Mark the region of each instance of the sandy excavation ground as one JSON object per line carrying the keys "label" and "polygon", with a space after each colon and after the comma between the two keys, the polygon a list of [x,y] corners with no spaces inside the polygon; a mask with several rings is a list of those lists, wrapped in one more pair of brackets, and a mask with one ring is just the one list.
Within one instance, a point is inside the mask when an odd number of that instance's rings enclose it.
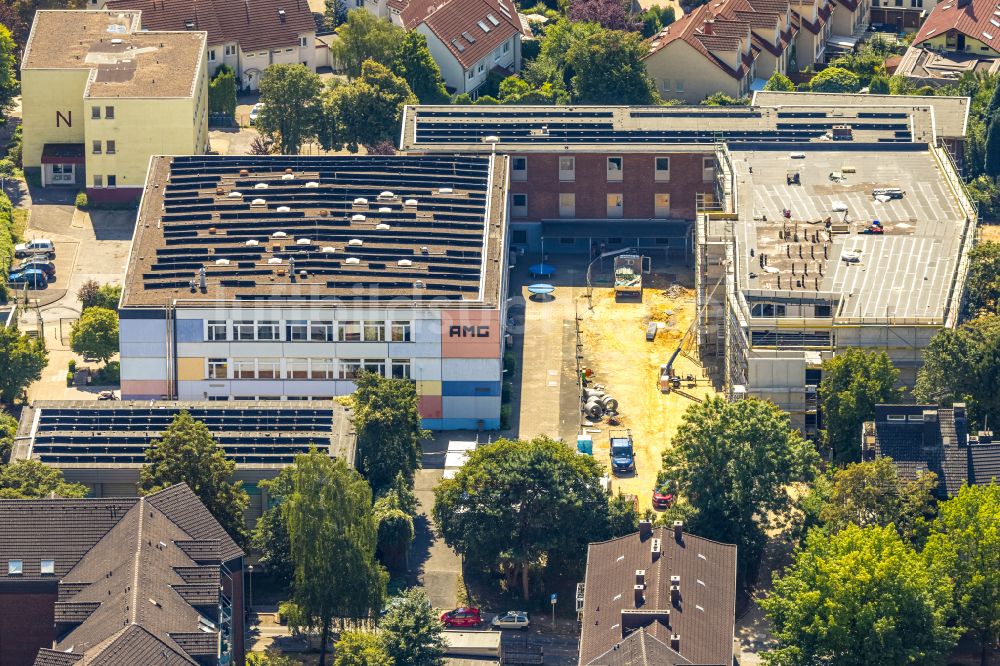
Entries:
{"label": "sandy excavation ground", "polygon": [[[661,456],[680,424],[682,414],[694,401],[678,393],[661,394],[658,387],[659,366],[667,360],[690,325],[695,314],[694,289],[669,282],[661,276],[654,276],[646,280],[641,303],[636,299],[616,301],[612,288],[594,288],[592,312],[587,310],[585,296],[580,306],[583,366],[594,371],[592,383],[601,385],[619,401],[620,426],[609,425],[606,419],[587,428],[594,439],[594,454],[597,460],[609,462],[608,430],[620,427],[631,429],[636,453],[636,475],[612,477],[612,491],[638,495],[640,511],[651,506],[651,494],[661,463]],[[674,364],[681,377],[692,374],[699,379],[695,388],[681,387],[684,392],[701,398],[715,392],[700,366],[682,354]],[[652,320],[663,323],[654,342],[647,342],[645,336],[647,325]],[[694,358],[694,338],[690,335],[685,342],[685,350]]]}

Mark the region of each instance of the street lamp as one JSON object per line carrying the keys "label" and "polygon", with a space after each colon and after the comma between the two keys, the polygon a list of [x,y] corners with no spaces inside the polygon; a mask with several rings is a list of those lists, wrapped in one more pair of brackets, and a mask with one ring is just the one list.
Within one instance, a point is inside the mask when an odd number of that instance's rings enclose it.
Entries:
{"label": "street lamp", "polygon": [[249,590],[248,597],[249,601],[248,608],[248,617],[252,618],[252,576],[254,568],[253,565],[248,565],[247,571],[248,569]]}
{"label": "street lamp", "polygon": [[586,277],[587,287],[588,309],[593,311],[592,300],[591,271],[593,264],[599,260],[609,257],[625,253],[625,252],[634,251],[634,248],[624,248],[615,250],[602,253],[597,256],[588,264]]}

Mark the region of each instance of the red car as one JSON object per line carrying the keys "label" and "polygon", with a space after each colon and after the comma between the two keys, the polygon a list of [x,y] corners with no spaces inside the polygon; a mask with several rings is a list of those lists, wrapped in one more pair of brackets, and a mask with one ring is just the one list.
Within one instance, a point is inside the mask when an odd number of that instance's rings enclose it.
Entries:
{"label": "red car", "polygon": [[483,620],[480,611],[476,608],[461,607],[444,613],[440,617],[440,621],[447,627],[477,627],[483,624]]}
{"label": "red car", "polygon": [[673,504],[674,498],[673,493],[666,489],[654,489],[652,496],[652,504],[655,510],[666,510]]}

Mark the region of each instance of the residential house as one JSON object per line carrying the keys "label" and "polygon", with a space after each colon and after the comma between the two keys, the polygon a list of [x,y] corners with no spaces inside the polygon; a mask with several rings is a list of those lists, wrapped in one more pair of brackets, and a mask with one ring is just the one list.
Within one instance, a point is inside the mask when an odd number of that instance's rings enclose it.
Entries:
{"label": "residential house", "polygon": [[798,69],[803,69],[814,63],[824,61],[827,40],[832,33],[832,24],[831,19],[833,11],[832,0],[789,0],[793,13],[793,20],[797,30],[795,45],[796,62]]}
{"label": "residential house", "polygon": [[37,11],[20,66],[23,113],[23,163],[26,170],[40,174],[41,185],[85,188],[91,202],[121,202],[137,200],[142,191],[151,154],[202,154],[208,149],[208,81],[206,65],[206,33],[202,31],[172,32],[141,29],[140,11],[91,11]]}
{"label": "residential house", "polygon": [[937,4],[937,0],[872,0],[871,15],[871,22],[886,25],[892,26],[899,32],[911,32],[919,29],[924,21]]}
{"label": "residential house", "polygon": [[918,84],[941,85],[956,81],[963,73],[997,74],[1000,69],[1000,20],[995,0],[952,0],[946,3],[936,5],[921,27],[897,69],[897,73],[912,79]]}
{"label": "residential house", "polygon": [[143,497],[67,499],[0,500],[0,662],[5,666],[66,666],[94,664],[168,664],[172,666],[237,666],[244,663],[244,627],[243,552],[191,490],[183,483]]}
{"label": "residential house", "polygon": [[241,88],[253,90],[258,87],[261,74],[269,66],[275,64],[302,64],[314,71],[316,67],[316,22],[306,0],[186,0],[182,2],[161,0],[108,0],[106,6],[110,10],[140,10],[142,14],[142,27],[147,30],[193,31],[203,30],[208,32],[207,53],[209,76],[223,63],[236,72]]}
{"label": "residential house", "polygon": [[516,5],[510,0],[357,0],[369,11],[408,30],[416,30],[426,37],[430,53],[438,65],[449,92],[456,94],[468,93],[474,96],[494,69],[505,75],[513,74],[521,70],[521,46],[523,38],[531,38],[530,28],[517,12]]}
{"label": "residential house", "polygon": [[653,528],[651,521],[640,521],[638,533],[589,545],[585,581],[577,586],[577,610],[581,625],[578,665],[583,666],[675,666],[695,664],[702,666],[732,666],[735,617],[737,546],[720,543],[685,533],[681,521],[676,521],[672,528]]}
{"label": "residential house", "polygon": [[952,407],[939,407],[935,405],[876,405],[874,420],[863,425],[862,449],[865,459],[884,457],[892,458],[901,478],[912,480],[929,470],[938,476],[937,496],[944,498],[954,496],[962,485],[986,485],[1000,480],[1000,441],[993,441],[993,432],[987,431],[969,434],[965,404],[957,403]]}

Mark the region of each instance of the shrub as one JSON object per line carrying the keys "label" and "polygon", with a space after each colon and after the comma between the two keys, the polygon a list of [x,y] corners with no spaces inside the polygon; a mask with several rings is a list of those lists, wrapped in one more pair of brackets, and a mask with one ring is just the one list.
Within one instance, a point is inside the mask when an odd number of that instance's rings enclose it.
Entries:
{"label": "shrub", "polygon": [[15,233],[13,215],[13,207],[8,197],[4,193],[0,193],[0,302],[6,302],[8,293],[6,285],[7,279],[14,257],[14,246],[17,241]]}
{"label": "shrub", "polygon": [[67,386],[70,387],[73,385],[74,379],[74,374],[71,372],[67,372],[66,378]]}
{"label": "shrub", "polygon": [[77,363],[75,359],[70,359],[68,362],[68,369],[70,373],[72,373],[76,371],[77,367]]}
{"label": "shrub", "polygon": [[109,361],[106,365],[97,372],[98,383],[102,385],[118,385],[120,382],[120,363],[117,361]]}
{"label": "shrub", "polygon": [[77,194],[75,201],[75,207],[81,210],[87,208],[89,204],[87,194],[82,191]]}

